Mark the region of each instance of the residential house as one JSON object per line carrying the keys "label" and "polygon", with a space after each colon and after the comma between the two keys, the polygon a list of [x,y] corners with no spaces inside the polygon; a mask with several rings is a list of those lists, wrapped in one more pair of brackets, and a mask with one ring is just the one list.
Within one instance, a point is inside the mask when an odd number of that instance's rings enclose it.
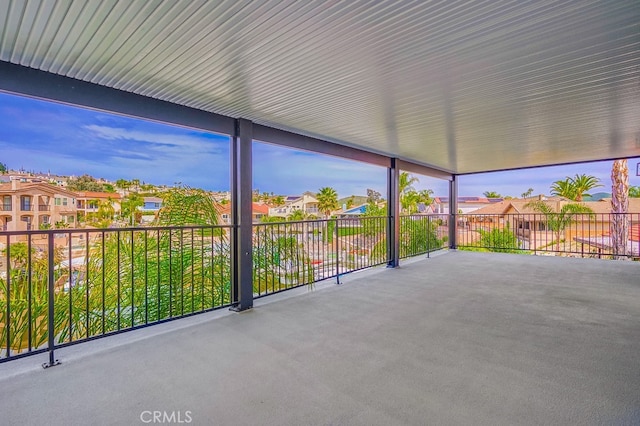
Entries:
{"label": "residential house", "polygon": [[[492,198],[473,196],[462,196],[457,198],[458,206],[458,213],[465,214],[475,212],[475,211],[490,205],[499,203],[504,200],[501,198]],[[433,202],[430,206],[433,213],[440,214],[449,214],[449,197],[439,197],[434,198]]]}
{"label": "residential house", "polygon": [[[268,216],[270,208],[267,204],[255,202],[252,202],[252,223],[260,223],[263,217]],[[225,204],[216,204],[216,208],[220,219],[220,225],[230,225],[232,221],[231,216],[231,206],[230,202]]]}
{"label": "residential house", "polygon": [[97,213],[101,203],[107,202],[110,203],[114,210],[114,214],[119,214],[121,210],[121,195],[117,193],[96,192],[86,191],[77,191],[76,193],[77,208],[79,216],[84,217],[88,214]]}
{"label": "residential house", "polygon": [[54,185],[47,183],[22,182],[18,180],[12,180],[8,183],[0,184],[0,231],[22,231],[33,230],[48,226],[53,226],[57,223],[63,223],[74,227],[77,221],[77,213],[76,194]]}
{"label": "residential house", "polygon": [[311,192],[306,192],[299,196],[289,196],[285,198],[285,204],[281,206],[269,208],[268,216],[287,218],[294,212],[301,209],[306,215],[320,215],[321,213],[318,208],[318,201],[315,194]]}
{"label": "residential house", "polygon": [[141,222],[146,223],[152,222],[156,218],[157,214],[161,208],[163,202],[162,198],[150,196],[143,198],[143,205],[137,208],[141,213]]}
{"label": "residential house", "polygon": [[[547,216],[533,208],[530,203],[535,200],[543,202],[550,207],[552,211],[559,212],[565,204],[575,202],[562,197],[550,197],[540,196],[535,198],[506,200],[475,211],[470,215],[462,218],[462,226],[470,230],[501,228],[507,227],[515,232],[518,237],[525,241],[528,248],[535,249],[547,246],[557,238],[553,230],[549,229]],[[596,201],[587,201],[580,203],[593,210],[592,214],[576,214],[572,223],[563,230],[561,238],[567,241],[573,241],[577,238],[588,237],[601,237],[610,235],[612,218],[610,197]],[[631,239],[638,238],[640,218],[640,198],[629,198],[630,228]],[[474,233],[466,232],[467,239],[472,239]]]}

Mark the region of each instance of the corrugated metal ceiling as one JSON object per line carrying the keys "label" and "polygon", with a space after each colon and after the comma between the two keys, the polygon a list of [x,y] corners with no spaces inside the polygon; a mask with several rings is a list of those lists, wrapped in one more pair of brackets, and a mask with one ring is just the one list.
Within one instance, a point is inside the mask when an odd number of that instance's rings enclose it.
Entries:
{"label": "corrugated metal ceiling", "polygon": [[104,0],[100,1],[6,0],[0,2],[0,60],[11,62],[216,113],[250,119],[258,123],[395,156],[456,173],[462,173],[640,155],[640,7],[637,0],[595,1],[300,1]]}

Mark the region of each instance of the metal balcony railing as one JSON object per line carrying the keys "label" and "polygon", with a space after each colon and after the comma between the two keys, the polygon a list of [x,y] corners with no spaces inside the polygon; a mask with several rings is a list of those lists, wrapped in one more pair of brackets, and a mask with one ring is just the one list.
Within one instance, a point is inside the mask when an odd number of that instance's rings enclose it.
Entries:
{"label": "metal balcony railing", "polygon": [[[233,276],[238,265],[231,249],[232,226],[188,226],[108,229],[75,229],[4,232],[0,235],[0,362],[36,353],[48,352],[51,365],[55,349],[92,339],[236,304]],[[422,215],[400,216],[397,256],[403,258],[430,253],[448,246],[452,219],[457,224],[457,247],[467,250],[565,255],[587,257],[637,257],[640,250],[639,214],[617,215],[580,214],[569,217],[539,214],[478,215]],[[389,237],[393,218],[384,216],[252,224],[253,294],[256,298],[330,278],[339,279],[344,274],[378,265],[394,263]],[[619,250],[612,246],[612,234],[622,226],[626,226],[628,237],[626,248]]]}
{"label": "metal balcony railing", "polygon": [[0,236],[0,307],[0,362],[27,355],[49,351],[51,364],[55,349],[80,342],[231,305],[231,264],[228,237],[231,228],[220,226],[194,226],[174,228],[163,227],[126,229],[55,230],[24,232],[9,232]]}
{"label": "metal balcony railing", "polygon": [[255,224],[253,230],[254,296],[258,297],[301,286],[322,280],[339,276],[354,271],[382,264],[388,263],[386,237],[388,217],[363,217],[351,219],[336,219]]}
{"label": "metal balcony railing", "polygon": [[[576,257],[616,258],[623,257],[636,259],[640,257],[640,214],[636,213],[620,214],[570,213],[479,215],[469,214],[457,215],[458,237],[458,248],[465,250],[470,250],[557,255]],[[624,237],[615,238],[617,231]]]}

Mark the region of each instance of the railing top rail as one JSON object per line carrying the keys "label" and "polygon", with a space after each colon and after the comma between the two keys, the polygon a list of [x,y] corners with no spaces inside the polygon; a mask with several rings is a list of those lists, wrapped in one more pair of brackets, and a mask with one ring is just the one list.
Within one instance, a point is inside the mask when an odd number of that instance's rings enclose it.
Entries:
{"label": "railing top rail", "polygon": [[188,230],[195,229],[232,229],[233,225],[182,225],[180,226],[163,226],[141,227],[104,228],[67,228],[42,230],[12,231],[0,231],[0,234],[4,236],[7,235],[42,235],[68,233],[106,233],[130,231],[150,231],[184,229]]}

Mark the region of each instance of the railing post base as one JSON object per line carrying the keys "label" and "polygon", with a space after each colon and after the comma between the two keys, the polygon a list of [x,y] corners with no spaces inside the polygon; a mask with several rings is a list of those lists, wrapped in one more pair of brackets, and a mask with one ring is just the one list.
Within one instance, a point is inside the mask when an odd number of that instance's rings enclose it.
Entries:
{"label": "railing post base", "polygon": [[60,361],[56,359],[53,363],[44,363],[42,364],[42,368],[45,369],[56,366],[61,364],[61,362]]}
{"label": "railing post base", "polygon": [[229,309],[230,311],[235,312],[243,312],[252,309],[252,306],[243,306],[239,303],[232,305]]}

